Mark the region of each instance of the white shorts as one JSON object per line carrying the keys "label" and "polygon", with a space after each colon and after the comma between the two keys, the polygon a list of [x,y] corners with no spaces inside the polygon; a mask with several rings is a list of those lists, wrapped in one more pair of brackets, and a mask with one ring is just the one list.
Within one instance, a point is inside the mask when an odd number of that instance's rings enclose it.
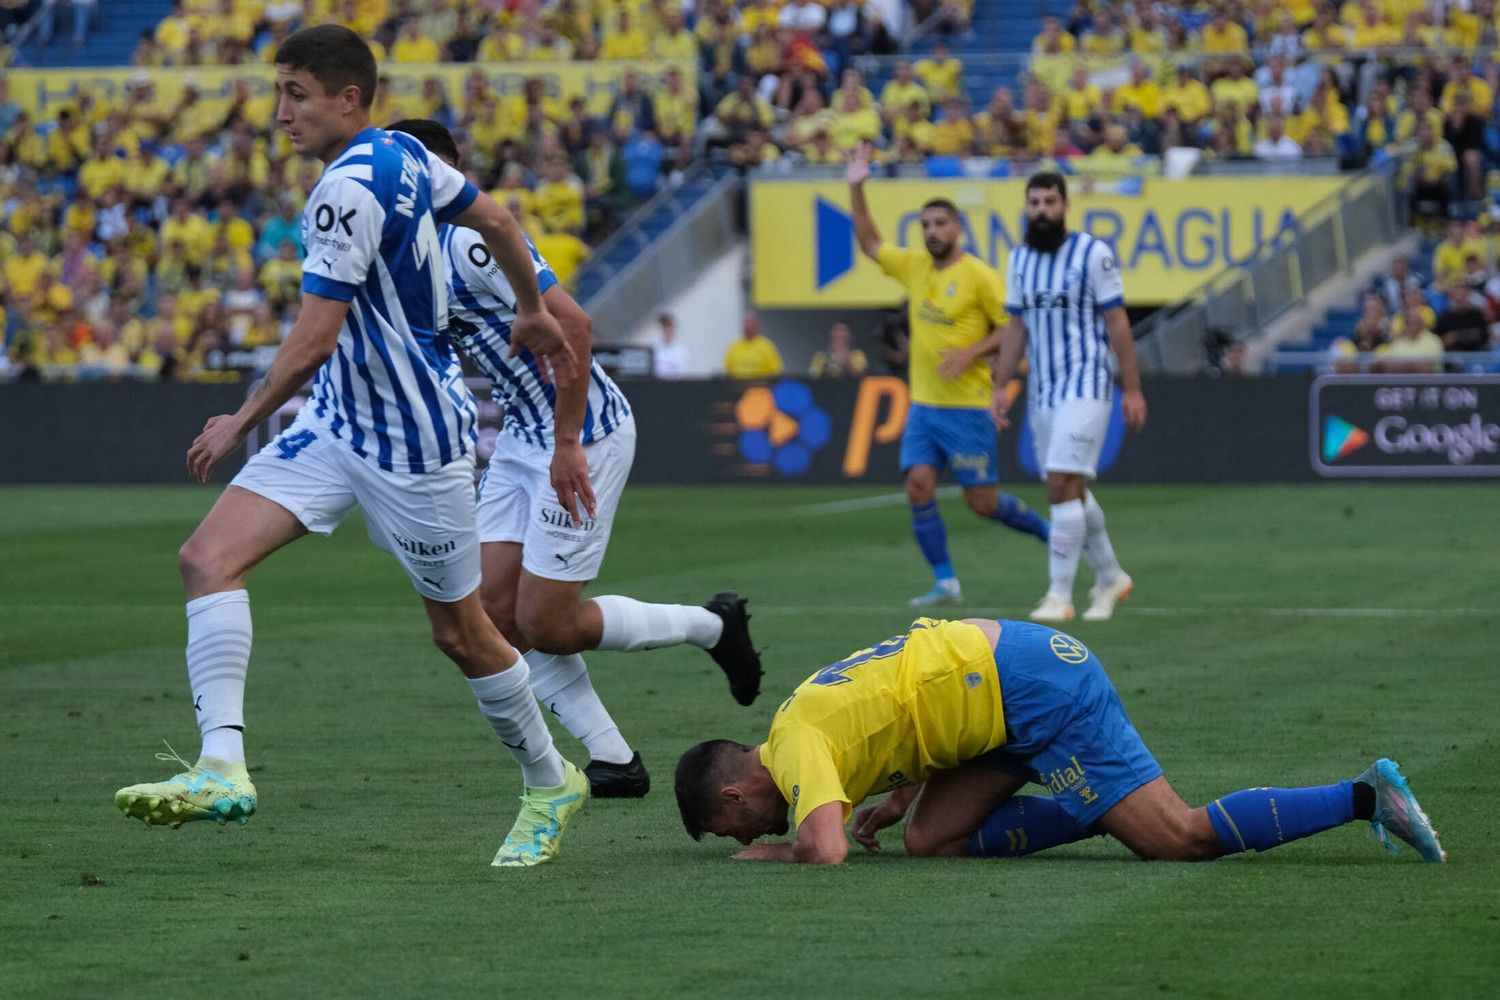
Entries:
{"label": "white shorts", "polygon": [[1082,474],[1088,479],[1095,478],[1112,411],[1112,402],[1108,400],[1069,399],[1052,408],[1034,410],[1029,416],[1037,458],[1044,480],[1048,472]]}
{"label": "white shorts", "polygon": [[445,603],[460,601],[479,588],[481,570],[475,516],[472,457],[454,460],[436,471],[420,474],[387,472],[354,454],[347,442],[336,438],[304,408],[292,424],[246,463],[231,483],[286,507],[309,531],[329,535],[355,505],[364,511],[369,537],[378,546],[394,555],[406,570],[415,588],[425,597]]}
{"label": "white shorts", "polygon": [[496,449],[481,480],[477,515],[480,543],[509,542],[523,545],[523,567],[533,575],[557,581],[590,581],[596,577],[604,559],[614,517],[634,460],[636,431],[633,419],[628,419],[606,437],[584,448],[596,501],[596,517],[576,527],[558,500],[550,479],[551,450],[530,445],[502,431],[496,440]]}

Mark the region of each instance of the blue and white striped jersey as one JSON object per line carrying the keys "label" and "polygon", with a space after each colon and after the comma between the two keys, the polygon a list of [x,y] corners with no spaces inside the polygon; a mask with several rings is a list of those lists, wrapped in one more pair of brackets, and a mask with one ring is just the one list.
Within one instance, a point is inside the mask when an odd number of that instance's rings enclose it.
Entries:
{"label": "blue and white striped jersey", "polygon": [[1023,243],[1010,251],[1007,276],[1006,307],[1010,314],[1021,317],[1027,330],[1028,387],[1030,406],[1035,409],[1052,408],[1069,399],[1109,400],[1112,396],[1114,369],[1102,315],[1109,309],[1123,305],[1123,286],[1116,257],[1108,245],[1086,233],[1072,232],[1054,253],[1042,253]]}
{"label": "blue and white striped jersey", "polygon": [[[503,430],[524,442],[546,449],[552,448],[555,420],[556,389],[540,377],[537,359],[525,348],[513,358],[510,353],[510,333],[515,314],[515,292],[478,233],[461,227],[444,226],[439,238],[447,264],[450,332],[464,351],[492,379],[494,399],[505,408]],[[624,394],[595,361],[589,371],[590,387],[580,442],[586,445],[602,439],[621,425],[631,412]],[[549,265],[528,239],[540,290],[544,293],[559,282]]]}
{"label": "blue and white striped jersey", "polygon": [[370,127],[357,135],[343,153],[328,165],[309,198],[303,216],[303,292],[351,303],[335,352],[314,377],[311,412],[360,456],[387,471],[425,473],[474,453],[478,406],[463,381],[461,367],[447,335],[445,273],[436,224],[462,212],[477,198],[477,189],[410,136]]}

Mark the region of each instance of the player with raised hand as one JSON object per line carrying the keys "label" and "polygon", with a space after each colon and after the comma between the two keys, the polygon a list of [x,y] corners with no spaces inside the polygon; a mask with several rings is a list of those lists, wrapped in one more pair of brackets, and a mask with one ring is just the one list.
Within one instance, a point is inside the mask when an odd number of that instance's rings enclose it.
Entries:
{"label": "player with raised hand", "polygon": [[[1369,821],[1378,839],[1395,853],[1392,836],[1410,845],[1429,863],[1446,860],[1437,835],[1395,762],[1382,757],[1354,779],[1303,788],[1249,787],[1192,809],[1176,794],[1130,720],[1116,690],[1096,656],[1076,638],[1030,622],[977,619],[946,621],[922,618],[901,634],[826,666],[799,685],[775,713],[766,742],[754,747],[723,739],[700,743],[683,754],[676,773],[676,793],[683,824],[694,840],[709,832],[745,844],[737,859],[837,865],[849,852],[843,824],[853,818],[853,837],[871,851],[880,849],[876,833],[908,816],[904,839],[908,855],[927,857],[1020,857],[1101,834],[1111,835],[1144,860],[1203,861],[1250,850],[1264,851],[1358,820]],[[791,842],[754,843],[790,831],[789,809],[798,831]],[[1027,781],[1047,787],[1050,796],[1017,795]],[[863,799],[890,791],[882,803],[853,812]]]}
{"label": "player with raised hand", "polygon": [[[614,594],[583,601],[583,589],[599,572],[635,451],[636,430],[629,403],[617,385],[591,357],[591,321],[528,240],[532,267],[548,312],[557,317],[586,376],[555,388],[545,382],[530,351],[512,351],[516,296],[506,272],[496,265],[478,232],[449,224],[438,231],[448,269],[449,321],[454,341],[493,381],[493,398],[505,408],[504,424],[479,488],[478,517],[485,607],[501,632],[525,647],[534,694],[587,749],[591,759],[585,770],[595,797],[641,797],[650,789],[649,774],[594,690],[582,653],[592,649],[635,650],[690,643],[707,650],[728,676],[735,700],[749,705],[759,692],[761,664],[750,637],[744,598],[722,591],[703,607],[646,603]],[[432,120],[403,120],[388,127],[411,135],[450,166],[460,167],[458,146],[444,125]]]}
{"label": "player with raised hand", "polygon": [[993,384],[989,362],[976,359],[951,376],[938,373],[943,356],[983,341],[994,327],[1005,322],[1004,293],[997,272],[961,247],[962,228],[956,205],[945,199],[931,199],[920,210],[924,249],[898,247],[883,240],[867,205],[864,186],[870,174],[870,145],[863,142],[850,153],[846,174],[857,241],[863,253],[904,286],[909,299],[911,404],[903,433],[900,457],[914,536],[935,577],[932,589],[908,602],[913,606],[961,603],[963,593],[948,553],[946,531],[936,500],[937,476],[947,466],[962,486],[966,503],[975,514],[1047,540],[1049,523],[1016,497],[998,491],[998,448],[995,428],[989,416]]}
{"label": "player with raised hand", "polygon": [[555,855],[564,828],[589,795],[586,777],[558,754],[529,687],[527,664],[491,623],[479,599],[480,559],[472,495],[477,408],[447,338],[445,273],[436,223],[452,221],[477,231],[517,292],[512,344],[548,360],[562,384],[576,376],[573,350],[542,302],[524,239],[508,213],[412,138],[370,127],[377,68],[369,46],[349,28],[323,24],[293,34],[275,52],[277,118],[297,152],[327,164],[303,211],[305,257],[300,316],[263,379],[236,414],[213,417],[188,453],[188,469],[200,482],[312,376],[314,393],[290,427],[248,461],[180,551],[180,566],[187,593],[189,679],[203,741],[199,761],[171,779],[124,788],[115,795],[118,808],[150,824],[178,825],[191,819],[246,820],[259,803],[245,766],[243,696],[252,638],[246,574],[273,551],[311,531],[327,534],[357,505],[365,512],[370,538],[399,559],[423,599],[436,643],[466,675],[483,714],[519,764],[525,786],[520,813],[493,864],[534,865]]}
{"label": "player with raised hand", "polygon": [[[1049,589],[1029,618],[1057,623],[1075,617],[1072,594],[1081,554],[1096,572],[1084,620],[1107,620],[1135,583],[1121,568],[1108,535],[1104,513],[1087,484],[1094,479],[1111,416],[1115,358],[1123,387],[1122,410],[1127,425],[1136,431],[1145,425],[1147,412],[1118,263],[1111,248],[1084,232],[1069,233],[1066,227],[1067,191],[1063,175],[1042,171],[1027,181],[1025,243],[1012,249],[1008,263],[1006,305],[1010,318],[1005,327],[971,348],[959,350],[944,360],[945,370],[956,371],[997,350],[1001,353],[994,369],[998,388],[1006,385],[1024,352],[1028,362],[1028,413],[1038,462],[1046,479],[1052,526],[1049,548]],[[997,426],[1005,427],[1010,397],[997,390],[992,407]]]}

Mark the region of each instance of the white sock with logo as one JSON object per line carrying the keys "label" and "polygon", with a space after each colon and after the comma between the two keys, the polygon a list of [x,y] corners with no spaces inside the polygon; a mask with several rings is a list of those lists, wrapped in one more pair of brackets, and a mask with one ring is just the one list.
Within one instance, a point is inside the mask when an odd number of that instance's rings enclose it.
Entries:
{"label": "white sock with logo", "polygon": [[606,650],[633,651],[690,643],[704,649],[710,649],[718,643],[722,634],[723,620],[717,615],[703,607],[646,603],[622,596],[608,595],[592,599],[602,615],[602,633],[598,648]]}
{"label": "white sock with logo", "polygon": [[186,657],[194,707],[202,736],[201,757],[232,763],[243,763],[243,704],[245,683],[252,642],[252,624],[247,590],[240,589],[203,596],[187,602],[188,638]]}
{"label": "white sock with logo", "polygon": [[1050,592],[1062,597],[1070,603],[1080,557],[1087,531],[1084,503],[1078,499],[1051,505],[1051,529],[1049,547]]}
{"label": "white sock with logo", "polygon": [[563,759],[555,748],[549,731],[530,687],[528,665],[523,656],[515,665],[500,673],[484,677],[468,679],[481,711],[520,767],[525,785],[535,788],[551,788],[562,784],[565,777]]}
{"label": "white sock with logo", "polygon": [[1096,574],[1096,585],[1106,585],[1115,581],[1123,571],[1117,559],[1107,532],[1104,512],[1090,491],[1085,493],[1084,504],[1086,535],[1082,552]]}
{"label": "white sock with logo", "polygon": [[583,657],[578,654],[547,654],[533,651],[528,654],[531,687],[535,696],[587,750],[591,759],[620,764],[628,763],[633,758],[633,752],[594,689]]}

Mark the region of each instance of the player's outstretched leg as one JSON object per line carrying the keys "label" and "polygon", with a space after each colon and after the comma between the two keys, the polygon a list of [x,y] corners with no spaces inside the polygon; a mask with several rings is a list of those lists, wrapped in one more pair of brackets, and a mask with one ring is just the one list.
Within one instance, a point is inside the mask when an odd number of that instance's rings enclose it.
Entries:
{"label": "player's outstretched leg", "polygon": [[577,653],[553,654],[532,651],[527,657],[531,672],[531,684],[534,695],[588,751],[590,760],[583,770],[594,798],[643,798],[650,790],[650,777],[639,753],[629,746],[593,686],[583,657]]}
{"label": "player's outstretched leg", "polygon": [[1049,541],[1051,526],[1048,520],[1017,497],[1003,492],[998,494],[996,506],[989,517],[1011,528],[1033,536],[1044,542]]}
{"label": "player's outstretched leg", "polygon": [[1133,590],[1134,580],[1120,567],[1107,531],[1104,513],[1091,491],[1085,491],[1084,508],[1086,532],[1083,547],[1083,555],[1095,572],[1096,582],[1089,592],[1090,604],[1081,616],[1084,621],[1107,620],[1112,617],[1116,605],[1127,598]]}
{"label": "player's outstretched leg", "polygon": [[178,554],[187,597],[188,639],[186,657],[193,703],[203,739],[197,764],[189,765],[175,753],[158,754],[158,759],[178,762],[185,770],[163,781],[131,785],[117,791],[114,804],[127,815],[151,825],[178,827],[189,820],[244,821],[257,810],[258,795],[246,768],[243,743],[245,683],[252,642],[252,622],[244,575],[268,554],[304,534],[306,529],[285,507],[242,487],[229,486]]}
{"label": "player's outstretched leg", "polygon": [[909,607],[926,607],[962,604],[962,591],[948,552],[946,530],[935,496],[937,472],[936,466],[920,463],[907,467],[905,487],[910,507],[912,533],[934,576],[934,586],[927,592],[908,601]]}
{"label": "player's outstretched leg", "polygon": [[605,595],[591,599],[600,616],[600,636],[594,648],[619,651],[635,651],[689,643],[706,650],[727,676],[733,698],[742,705],[751,705],[759,693],[762,670],[760,658],[751,639],[746,599],[732,591],[722,591],[700,607],[647,603],[619,595]]}

